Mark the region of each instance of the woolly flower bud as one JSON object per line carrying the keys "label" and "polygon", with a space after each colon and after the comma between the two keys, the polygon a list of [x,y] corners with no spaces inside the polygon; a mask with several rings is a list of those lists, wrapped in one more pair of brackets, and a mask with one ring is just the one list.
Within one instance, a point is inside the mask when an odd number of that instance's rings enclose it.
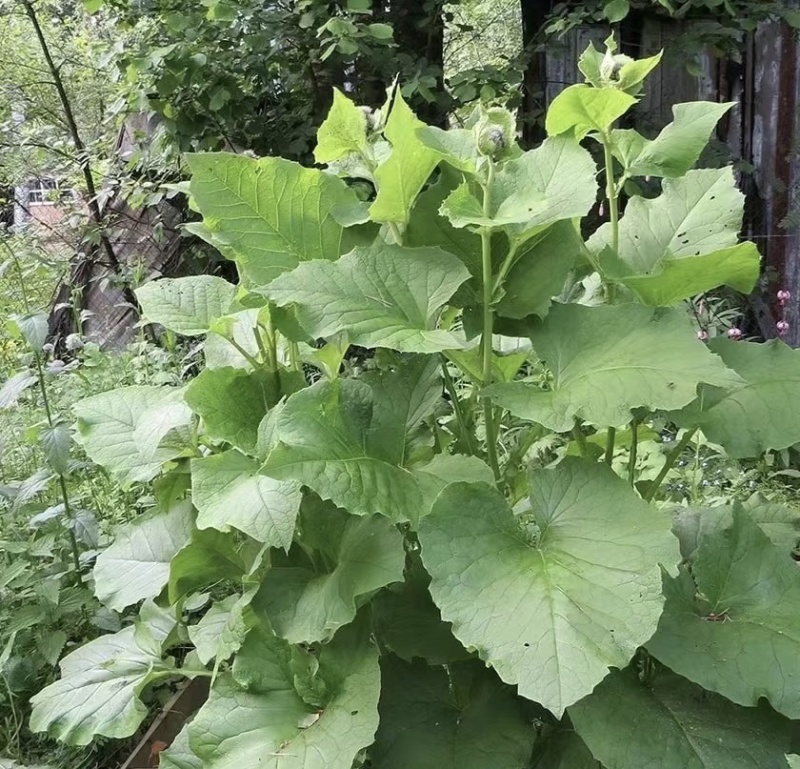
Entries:
{"label": "woolly flower bud", "polygon": [[709,339],[709,335],[707,330],[703,329],[699,329],[697,333],[697,338],[701,341],[705,342]]}
{"label": "woolly flower bud", "polygon": [[70,351],[74,351],[83,349],[84,343],[79,334],[73,333],[68,335],[65,339],[65,348]]}
{"label": "woolly flower bud", "polygon": [[46,355],[49,355],[53,353],[55,348],[54,349],[54,344],[50,343],[47,343],[43,345],[42,350]]}
{"label": "woolly flower bud", "polygon": [[499,156],[505,149],[507,145],[505,136],[500,126],[496,125],[487,125],[481,132],[478,139],[478,149],[481,154],[486,156],[495,157]]}
{"label": "woolly flower bud", "polygon": [[785,303],[791,299],[791,293],[787,290],[782,290],[777,291],[777,298],[781,303]]}
{"label": "woolly flower bud", "polygon": [[784,335],[789,329],[789,323],[785,320],[780,320],[777,324],[777,328],[779,335]]}
{"label": "woolly flower bud", "polygon": [[55,375],[61,374],[65,367],[64,360],[56,359],[48,364],[47,369],[47,373]]}
{"label": "woolly flower bud", "polygon": [[740,340],[743,334],[741,330],[737,327],[733,327],[727,330],[727,334],[728,338],[735,341]]}

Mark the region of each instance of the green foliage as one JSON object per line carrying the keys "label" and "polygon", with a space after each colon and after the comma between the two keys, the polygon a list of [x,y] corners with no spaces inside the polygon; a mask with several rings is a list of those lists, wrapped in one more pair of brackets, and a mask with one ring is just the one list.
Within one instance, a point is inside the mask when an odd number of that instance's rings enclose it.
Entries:
{"label": "green foliage", "polygon": [[[135,624],[80,648],[65,658],[61,678],[35,696],[33,726],[75,744],[99,735],[130,736],[139,725],[148,685],[168,677],[210,676],[211,694],[161,764],[198,769],[418,766],[588,767],[786,767],[792,718],[797,718],[794,642],[800,631],[792,606],[800,576],[789,555],[797,543],[797,512],[753,499],[731,507],[739,492],[712,504],[695,478],[690,510],[668,511],[686,448],[695,442],[695,467],[711,434],[745,436],[731,451],[763,463],[762,451],[800,443],[796,388],[773,386],[761,376],[767,359],[793,377],[793,354],[780,346],[701,342],[681,300],[728,282],[749,288],[748,270],[709,270],[721,252],[752,247],[736,244],[742,202],[729,171],[693,171],[689,166],[719,109],[690,108],[677,114],[673,134],[624,154],[613,123],[636,102],[658,57],[640,62],[618,57],[612,45],[604,55],[590,48],[580,60],[588,81],[555,101],[544,146],[524,153],[510,136],[510,114],[480,109],[468,127],[446,132],[422,125],[398,94],[366,124],[342,93],[319,133],[325,169],[219,153],[193,156],[192,203],[205,218],[197,229],[239,268],[240,283],[197,292],[192,277],[150,287],[152,322],[183,324],[182,333],[203,336],[207,366],[189,386],[136,386],[94,396],[76,405],[80,441],[91,458],[127,483],[152,481],[157,511],[121,532],[95,566],[95,590],[113,607],[147,597]],[[620,188],[648,151],[665,174],[660,194],[619,211]],[[602,144],[609,223],[585,241],[581,224],[597,197],[596,167],[578,141]],[[520,290],[511,281],[550,272],[559,276]],[[358,194],[342,177],[369,181],[375,191]],[[675,425],[687,425],[672,444],[659,435]],[[663,280],[648,293],[632,276]],[[96,701],[85,696],[91,679],[102,694]],[[113,706],[97,707],[115,685]]]}

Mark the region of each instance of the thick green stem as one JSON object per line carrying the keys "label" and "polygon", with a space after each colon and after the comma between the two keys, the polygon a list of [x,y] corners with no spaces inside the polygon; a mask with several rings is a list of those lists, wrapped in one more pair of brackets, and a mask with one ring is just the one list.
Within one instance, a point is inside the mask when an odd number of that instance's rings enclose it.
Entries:
{"label": "thick green stem", "polygon": [[249,362],[254,369],[258,369],[262,367],[262,363],[253,356],[241,345],[232,337],[225,337],[226,340]]}
{"label": "thick green stem", "polygon": [[616,428],[608,427],[604,460],[609,466],[612,464],[615,446]]}
{"label": "thick green stem", "polygon": [[698,429],[697,427],[687,431],[681,439],[667,456],[665,463],[656,479],[652,483],[648,491],[644,496],[645,501],[652,501],[662,483],[683,452],[690,443]]}
{"label": "thick green stem", "polygon": [[573,435],[577,443],[580,454],[583,458],[588,456],[586,440],[582,428],[580,421],[576,417],[573,429]]}
{"label": "thick green stem", "polygon": [[[613,156],[611,149],[611,140],[609,134],[605,133],[602,136],[606,181],[606,196],[608,201],[611,230],[611,245],[615,255],[618,251],[619,245],[619,217],[618,194],[614,176]],[[607,295],[609,303],[614,303],[616,287],[612,281],[607,284]]]}
{"label": "thick green stem", "polygon": [[629,458],[628,473],[628,480],[630,485],[633,486],[635,482],[635,475],[637,459],[638,445],[638,422],[634,419],[631,423],[631,442]]}
{"label": "thick green stem", "polygon": [[[492,251],[491,247],[492,231],[484,226],[481,231],[483,296],[483,325],[481,341],[482,357],[482,389],[488,388],[492,383],[492,358],[493,348],[492,344],[493,326],[493,296],[494,288],[492,272]],[[494,419],[494,408],[490,397],[483,395],[482,402],[485,426],[487,455],[495,480],[499,484],[502,478],[497,455],[497,430]],[[491,215],[491,191],[494,181],[494,164],[489,157],[486,183],[483,187],[483,215],[487,220]]]}
{"label": "thick green stem", "polygon": [[396,222],[391,222],[391,220],[388,224],[390,230],[395,240],[398,245],[402,245],[403,241],[403,237],[401,232]]}

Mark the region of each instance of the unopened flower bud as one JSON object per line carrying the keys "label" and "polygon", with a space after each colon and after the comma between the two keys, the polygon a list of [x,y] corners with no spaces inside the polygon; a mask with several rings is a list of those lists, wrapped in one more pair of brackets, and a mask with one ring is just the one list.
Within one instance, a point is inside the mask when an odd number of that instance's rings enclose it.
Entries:
{"label": "unopened flower bud", "polygon": [[777,297],[779,301],[783,304],[791,299],[791,293],[787,290],[782,290],[777,291]]}
{"label": "unopened flower bud", "polygon": [[73,333],[68,335],[65,339],[65,348],[70,351],[74,351],[82,349],[84,346],[83,340],[81,339],[80,335],[76,333]]}
{"label": "unopened flower bud", "polygon": [[737,341],[743,336],[742,331],[737,327],[733,327],[727,330],[727,334],[728,338],[732,340]]}
{"label": "unopened flower bud", "polygon": [[789,323],[785,320],[780,320],[777,324],[777,330],[779,335],[783,335],[787,333],[789,329]]}
{"label": "unopened flower bud", "polygon": [[703,329],[699,329],[697,333],[697,338],[701,341],[705,342],[709,339],[709,335],[707,330]]}
{"label": "unopened flower bud", "polygon": [[48,374],[58,375],[64,370],[65,366],[64,360],[56,359],[48,364],[47,369]]}
{"label": "unopened flower bud", "polygon": [[478,148],[481,154],[486,156],[495,157],[501,154],[506,149],[506,139],[500,126],[494,125],[489,125],[481,131],[478,141]]}
{"label": "unopened flower bud", "polygon": [[55,348],[54,349],[54,344],[50,343],[47,343],[43,345],[42,350],[46,355],[49,355],[53,353]]}

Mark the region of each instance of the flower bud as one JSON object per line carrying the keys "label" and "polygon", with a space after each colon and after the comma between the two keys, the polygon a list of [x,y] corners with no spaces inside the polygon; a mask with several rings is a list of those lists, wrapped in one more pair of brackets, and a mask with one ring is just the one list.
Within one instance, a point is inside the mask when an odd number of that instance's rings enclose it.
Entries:
{"label": "flower bud", "polygon": [[498,125],[489,125],[482,130],[478,138],[478,150],[483,155],[495,158],[502,154],[507,145],[506,139],[502,130]]}
{"label": "flower bud", "polygon": [[783,335],[787,333],[789,329],[789,323],[785,320],[780,320],[777,324],[777,330],[779,335]]}
{"label": "flower bud", "polygon": [[65,365],[64,360],[56,359],[48,364],[47,369],[47,373],[54,375],[57,375],[63,372]]}
{"label": "flower bud", "polygon": [[732,327],[727,331],[727,335],[729,339],[736,341],[740,340],[743,334],[741,330],[737,327]]}
{"label": "flower bud", "polygon": [[42,350],[45,354],[46,355],[51,355],[54,351],[54,344],[50,343],[47,343],[42,346]]}
{"label": "flower bud", "polygon": [[65,347],[68,351],[72,351],[81,350],[84,346],[83,340],[81,339],[80,335],[76,333],[73,333],[68,335],[65,339]]}
{"label": "flower bud", "polygon": [[791,299],[791,293],[787,290],[782,290],[777,291],[777,297],[781,304],[785,303]]}
{"label": "flower bud", "polygon": [[705,342],[709,339],[709,335],[707,330],[703,329],[699,329],[701,330],[698,330],[697,335],[698,340]]}

